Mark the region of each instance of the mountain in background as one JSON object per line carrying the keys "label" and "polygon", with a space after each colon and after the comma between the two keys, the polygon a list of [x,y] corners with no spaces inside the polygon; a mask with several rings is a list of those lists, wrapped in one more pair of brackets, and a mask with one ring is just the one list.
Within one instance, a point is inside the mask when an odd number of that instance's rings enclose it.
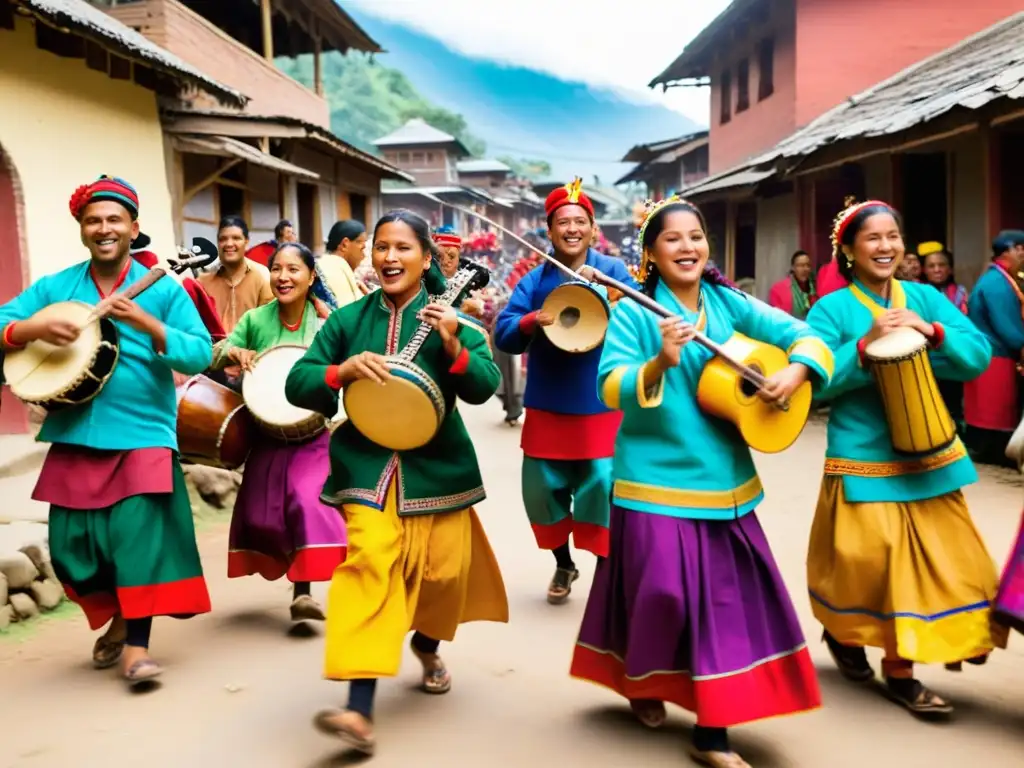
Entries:
{"label": "mountain in background", "polygon": [[[613,93],[566,81],[538,72],[470,58],[449,49],[441,42],[413,29],[384,21],[348,5],[346,9],[387,52],[376,57],[376,68],[361,56],[328,57],[324,67],[325,85],[332,109],[332,129],[340,136],[364,148],[412,116],[420,116],[440,129],[460,136],[476,154],[483,149],[488,157],[512,159],[563,180],[578,174],[591,184],[597,175],[603,184],[611,184],[631,167],[618,161],[632,146],[682,135],[700,128],[695,122],[663,106],[634,104]],[[308,62],[299,61],[291,73],[308,80]],[[623,50],[607,55],[630,55]]]}

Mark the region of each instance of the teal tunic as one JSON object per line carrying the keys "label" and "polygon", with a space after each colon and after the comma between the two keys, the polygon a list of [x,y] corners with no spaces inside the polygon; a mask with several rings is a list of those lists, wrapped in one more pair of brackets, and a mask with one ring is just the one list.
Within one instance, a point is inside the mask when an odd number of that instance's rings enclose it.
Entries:
{"label": "teal tunic", "polygon": [[[644,365],[657,356],[662,346],[659,317],[626,297],[613,309],[599,368],[599,392],[607,405],[625,412],[614,455],[614,504],[632,510],[689,519],[726,520],[749,514],[764,496],[749,449],[733,424],[704,414],[696,399],[697,384],[712,353],[695,341],[683,346],[680,364],[665,373],[654,392],[645,392],[641,384]],[[752,297],[727,287],[705,284],[701,290],[701,313],[687,311],[664,283],[657,284],[654,299],[720,344],[736,333],[787,350],[790,362],[807,365],[816,384],[828,384],[832,370],[832,354],[807,324]]]}
{"label": "teal tunic", "polygon": [[[129,450],[141,448],[162,447],[177,451],[177,403],[172,370],[188,375],[199,374],[210,366],[212,355],[211,338],[195,306],[182,286],[167,275],[136,298],[136,304],[165,325],[166,348],[162,354],[155,352],[151,336],[118,321],[120,359],[99,397],[85,404],[52,412],[45,419],[38,438],[40,442],[60,443],[104,450]],[[95,306],[101,299],[90,272],[91,261],[86,261],[36,281],[27,290],[0,308],[0,328],[5,328],[10,322],[25,320],[52,303],[75,300]],[[147,273],[147,268],[132,259],[124,285],[129,286]]]}
{"label": "teal tunic", "polygon": [[[455,406],[457,398],[472,404],[484,404],[497,391],[500,375],[491,355],[485,329],[461,315],[458,336],[469,357],[465,368],[457,373],[436,331],[429,334],[414,362],[440,386],[447,412],[435,437],[426,445],[416,450],[396,452],[376,444],[361,434],[350,420],[335,429],[331,441],[331,473],[323,489],[322,500],[331,505],[354,503],[383,508],[389,483],[395,478],[398,485],[397,503],[400,515],[428,514],[464,509],[486,498],[472,441]],[[286,395],[291,403],[333,417],[338,411],[339,394],[328,382],[330,369],[367,350],[389,356],[400,352],[421,324],[416,315],[430,301],[425,288],[401,310],[396,310],[379,290],[332,312],[303,359],[292,368],[286,383]]]}
{"label": "teal tunic", "polygon": [[875,312],[902,305],[918,314],[926,322],[940,322],[946,335],[941,347],[927,352],[936,378],[968,382],[984,372],[992,356],[990,342],[961,312],[932,286],[894,280],[892,301],[883,299],[857,283],[823,297],[810,311],[807,322],[827,342],[835,357],[835,372],[829,385],[820,393],[823,399],[832,400],[828,429],[826,474],[841,475],[846,502],[907,502],[935,498],[977,481],[975,468],[958,438],[952,446],[923,457],[909,459],[894,451],[882,400],[869,368],[862,366],[857,346],[873,324]]}

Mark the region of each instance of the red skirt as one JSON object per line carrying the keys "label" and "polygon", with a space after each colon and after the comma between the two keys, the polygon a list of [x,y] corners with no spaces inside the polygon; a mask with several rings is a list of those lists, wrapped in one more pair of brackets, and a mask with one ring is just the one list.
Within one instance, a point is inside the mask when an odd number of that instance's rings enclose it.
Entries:
{"label": "red skirt", "polygon": [[1015,361],[1009,358],[993,357],[987,370],[976,379],[964,385],[964,408],[965,420],[969,426],[983,429],[1012,432],[1017,428],[1021,416],[1018,403],[1018,375]]}

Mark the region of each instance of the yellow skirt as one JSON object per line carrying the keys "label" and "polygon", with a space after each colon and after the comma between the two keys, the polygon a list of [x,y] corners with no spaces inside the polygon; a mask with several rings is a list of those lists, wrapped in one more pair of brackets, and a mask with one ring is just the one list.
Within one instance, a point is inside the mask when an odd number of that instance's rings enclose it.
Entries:
{"label": "yellow skirt", "polygon": [[888,656],[923,663],[953,663],[989,653],[994,647],[1006,647],[1007,633],[990,622],[991,608],[999,585],[996,567],[972,521],[962,492],[957,491],[932,499],[907,503],[846,503],[840,477],[826,476],[823,480],[810,537],[808,561],[808,585],[814,615],[840,644],[885,648]]}
{"label": "yellow skirt", "polygon": [[436,640],[452,641],[459,624],[472,621],[507,622],[509,617],[507,598],[501,573],[479,519],[472,508],[441,514],[406,517],[397,515],[395,484],[391,482],[383,511],[357,503],[342,506],[348,534],[348,557],[334,572],[328,592],[325,675],[328,679],[345,680],[394,676],[398,673],[406,634],[414,629]]}

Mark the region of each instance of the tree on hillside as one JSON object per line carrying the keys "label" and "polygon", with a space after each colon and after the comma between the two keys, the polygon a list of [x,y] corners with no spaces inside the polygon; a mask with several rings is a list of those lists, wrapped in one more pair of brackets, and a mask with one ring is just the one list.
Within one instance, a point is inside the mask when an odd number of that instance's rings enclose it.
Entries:
{"label": "tree on hillside", "polygon": [[[373,141],[395,130],[412,118],[419,117],[434,127],[458,138],[474,156],[483,155],[486,144],[470,132],[462,116],[426,100],[400,71],[380,65],[365,54],[356,51],[345,55],[333,52],[323,56],[324,93],[330,107],[332,131],[361,149],[377,153]],[[308,55],[290,59],[278,59],[275,63],[281,71],[310,87],[312,83],[312,57]]]}
{"label": "tree on hillside", "polygon": [[507,156],[503,156],[496,159],[509,166],[512,170],[515,176],[533,181],[537,181],[551,177],[552,172],[550,164],[546,161],[533,159],[518,159]]}

